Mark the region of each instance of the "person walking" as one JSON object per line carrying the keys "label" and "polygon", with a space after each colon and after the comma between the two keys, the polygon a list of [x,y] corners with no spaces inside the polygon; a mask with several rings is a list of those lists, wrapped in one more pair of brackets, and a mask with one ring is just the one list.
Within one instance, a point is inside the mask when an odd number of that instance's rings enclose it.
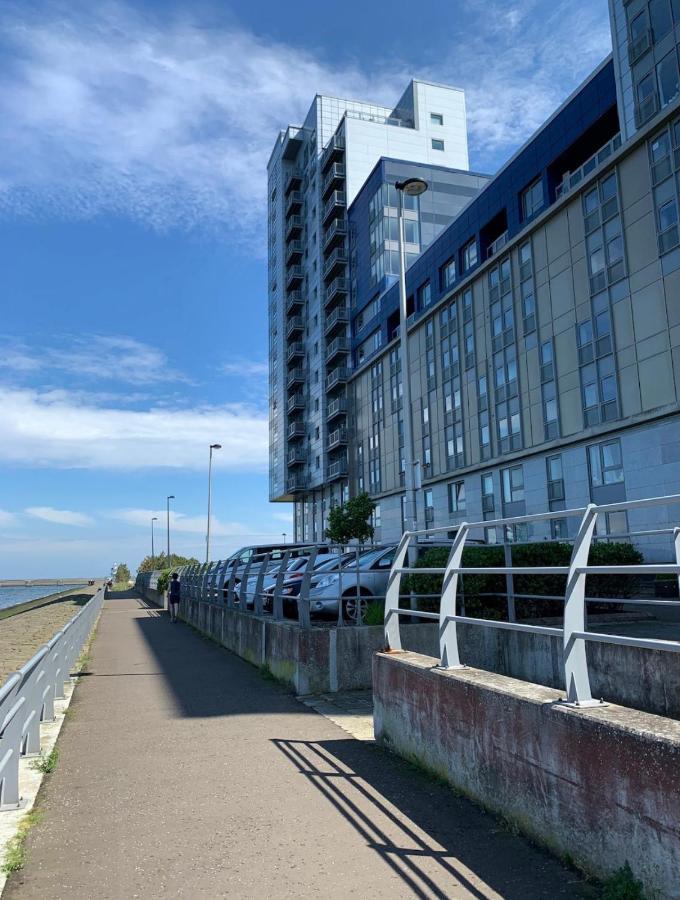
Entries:
{"label": "person walking", "polygon": [[169,586],[168,597],[170,616],[170,621],[173,623],[177,622],[181,593],[179,578],[178,574],[176,572],[172,574]]}

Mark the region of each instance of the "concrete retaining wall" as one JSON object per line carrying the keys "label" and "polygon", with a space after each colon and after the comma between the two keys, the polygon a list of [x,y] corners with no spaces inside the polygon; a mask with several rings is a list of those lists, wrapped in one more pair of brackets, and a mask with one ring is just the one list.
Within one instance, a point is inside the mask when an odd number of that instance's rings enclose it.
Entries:
{"label": "concrete retaining wall", "polygon": [[167,609],[167,598],[165,592],[158,592],[157,590],[141,586],[137,586],[137,589],[144,599],[163,609]]}
{"label": "concrete retaining wall", "polygon": [[680,899],[680,723],[614,705],[579,711],[555,704],[560,695],[552,689],[473,669],[446,671],[433,668],[436,660],[415,654],[394,652],[377,654],[374,660],[374,714],[377,740],[442,777],[472,799],[517,824],[524,833],[598,877],[609,876],[628,861],[649,892]]}
{"label": "concrete retaining wall", "polygon": [[[382,626],[340,628],[320,625],[307,630],[300,629],[295,622],[278,622],[268,617],[259,617],[215,604],[183,600],[180,609],[181,618],[231,651],[254,664],[265,667],[277,678],[285,682],[298,694],[322,693],[341,690],[370,688],[372,680],[372,656],[385,646]],[[431,652],[437,631],[428,625],[403,625],[404,640],[410,648],[419,652]]]}

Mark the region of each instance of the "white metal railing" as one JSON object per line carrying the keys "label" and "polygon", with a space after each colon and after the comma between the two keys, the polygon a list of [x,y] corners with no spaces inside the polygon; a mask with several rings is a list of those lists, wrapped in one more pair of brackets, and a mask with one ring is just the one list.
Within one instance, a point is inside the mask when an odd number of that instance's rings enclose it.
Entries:
{"label": "white metal railing", "polygon": [[[675,560],[674,564],[654,564],[594,566],[587,563],[599,515],[643,508],[680,505],[680,494],[661,497],[599,505],[591,504],[585,508],[556,511],[477,522],[463,522],[457,526],[446,566],[442,568],[420,568],[408,565],[408,554],[413,540],[453,531],[451,526],[404,533],[395,556],[386,593],[384,619],[385,636],[388,649],[401,650],[400,615],[439,621],[440,667],[448,669],[462,668],[456,627],[458,623],[561,637],[563,645],[563,674],[568,703],[584,707],[599,705],[592,697],[586,652],[586,641],[607,643],[680,653],[680,642],[597,633],[586,630],[586,602],[599,602],[599,598],[587,598],[585,592],[587,575],[642,575],[673,574],[680,580],[680,528],[656,529],[646,533],[673,533]],[[458,612],[459,579],[466,575],[566,575],[563,629],[469,617]],[[569,566],[512,566],[471,567],[462,565],[463,552],[471,531],[545,521],[557,518],[580,519]],[[400,607],[401,579],[403,575],[442,575],[443,581],[439,612],[435,613]],[[661,600],[648,602],[668,603]]]}
{"label": "white metal railing", "polygon": [[621,135],[617,134],[576,170],[564,173],[563,180],[556,188],[556,200],[566,194],[603,163],[621,146],[622,140]]}
{"label": "white metal railing", "polygon": [[21,757],[40,754],[40,722],[54,721],[54,701],[64,697],[64,687],[96,621],[104,600],[104,587],[98,589],[92,598],[58,633],[0,687],[0,811],[20,808],[22,804],[19,788],[19,762]]}

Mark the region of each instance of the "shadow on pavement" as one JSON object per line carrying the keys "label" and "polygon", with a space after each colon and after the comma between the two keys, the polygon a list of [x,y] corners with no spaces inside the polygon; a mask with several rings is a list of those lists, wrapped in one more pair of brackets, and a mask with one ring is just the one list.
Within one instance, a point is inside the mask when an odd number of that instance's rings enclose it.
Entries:
{"label": "shadow on pavement", "polygon": [[[423,898],[461,896],[488,898],[490,888],[504,898],[595,897],[594,891],[578,874],[565,868],[550,855],[514,834],[498,820],[432,777],[377,747],[356,741],[294,741],[276,739],[273,743],[360,835],[376,853],[404,882],[415,896]],[[453,892],[454,882],[459,883],[461,893]]]}
{"label": "shadow on pavement", "polygon": [[180,715],[190,717],[257,715],[270,712],[280,714],[299,713],[301,707],[285,688],[272,681],[266,681],[260,670],[204,637],[182,622],[171,624],[167,614],[154,607],[148,607],[149,615],[139,615],[134,621],[148,645],[174,697]]}

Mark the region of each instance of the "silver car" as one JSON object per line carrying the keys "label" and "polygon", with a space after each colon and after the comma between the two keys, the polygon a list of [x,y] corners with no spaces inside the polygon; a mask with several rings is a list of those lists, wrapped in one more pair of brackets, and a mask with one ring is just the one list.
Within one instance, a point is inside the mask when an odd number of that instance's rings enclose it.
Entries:
{"label": "silver car", "polygon": [[[239,603],[245,596],[247,607],[251,609],[254,605],[254,597],[260,572],[249,576],[247,582],[241,581],[236,592]],[[292,577],[297,573],[302,576],[309,560],[308,554],[290,558],[286,567],[284,578]],[[262,592],[275,587],[282,564],[280,561],[269,566],[262,582]],[[322,548],[317,552],[315,567],[332,558],[336,558],[337,554],[333,554],[326,548]]]}
{"label": "silver car", "polygon": [[396,551],[396,546],[365,551],[358,558],[347,563],[341,571],[313,577],[310,589],[310,611],[312,615],[338,617],[338,603],[342,604],[343,617],[352,623],[357,621],[359,607],[362,613],[373,598],[384,600],[391,568]]}

